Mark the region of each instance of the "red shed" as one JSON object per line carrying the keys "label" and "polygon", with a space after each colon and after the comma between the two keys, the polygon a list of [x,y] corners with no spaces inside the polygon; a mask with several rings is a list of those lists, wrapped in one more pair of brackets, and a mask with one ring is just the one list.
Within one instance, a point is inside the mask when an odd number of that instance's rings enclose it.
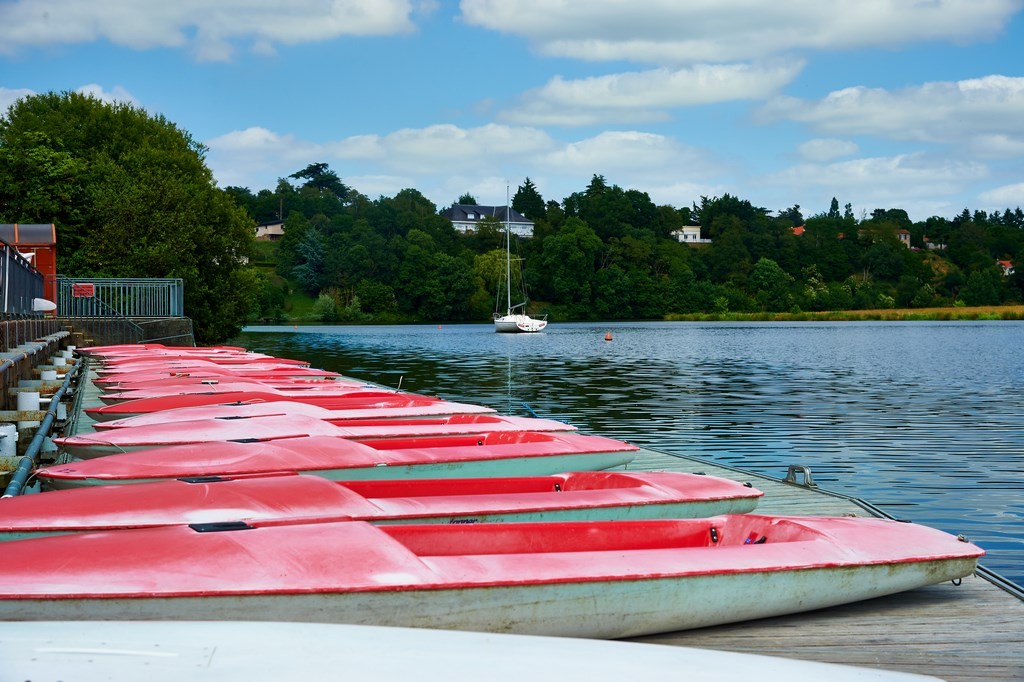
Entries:
{"label": "red shed", "polygon": [[56,302],[56,263],[57,249],[56,230],[54,224],[0,224],[0,239],[15,247],[19,252],[31,260],[36,269],[44,276],[44,297],[48,300]]}

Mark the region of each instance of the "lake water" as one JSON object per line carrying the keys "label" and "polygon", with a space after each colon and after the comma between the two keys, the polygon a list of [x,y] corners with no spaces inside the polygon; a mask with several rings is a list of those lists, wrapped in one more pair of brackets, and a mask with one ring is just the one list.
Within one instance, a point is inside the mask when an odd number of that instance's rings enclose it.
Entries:
{"label": "lake water", "polygon": [[362,379],[453,400],[488,405],[506,413],[562,419],[586,431],[673,453],[691,455],[781,478],[790,464],[809,466],[819,487],[860,497],[894,515],[965,535],[988,551],[983,565],[1024,586],[1024,322],[872,323],[689,323],[553,324],[540,335],[495,334],[492,325],[323,327],[249,327],[237,342],[252,350],[299,359]]}

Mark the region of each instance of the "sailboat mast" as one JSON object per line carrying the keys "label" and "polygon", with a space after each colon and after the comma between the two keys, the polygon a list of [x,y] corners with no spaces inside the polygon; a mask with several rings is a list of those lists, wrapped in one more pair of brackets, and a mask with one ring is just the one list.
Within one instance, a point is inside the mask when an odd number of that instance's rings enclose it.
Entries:
{"label": "sailboat mast", "polygon": [[511,269],[510,246],[509,204],[509,187],[507,184],[506,189],[506,215],[505,220],[506,242],[506,270],[507,314],[511,315],[512,310],[511,305]]}

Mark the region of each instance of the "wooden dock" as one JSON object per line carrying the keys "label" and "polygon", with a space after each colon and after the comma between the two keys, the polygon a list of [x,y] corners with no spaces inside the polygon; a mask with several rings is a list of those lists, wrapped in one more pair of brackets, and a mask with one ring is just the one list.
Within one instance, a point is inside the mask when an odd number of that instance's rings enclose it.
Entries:
{"label": "wooden dock", "polygon": [[[982,681],[1024,682],[1024,595],[1001,588],[980,573],[964,579],[960,585],[945,583],[892,596],[812,612],[702,629],[635,638],[639,642],[724,650],[878,668],[929,675],[951,682]],[[646,449],[625,470],[698,472],[750,483],[765,493],[757,513],[788,515],[883,515],[868,504],[845,496],[803,486],[804,476],[796,476],[797,485],[783,482],[786,471],[773,478],[688,457],[677,456]],[[100,404],[96,387],[89,381],[84,387],[84,406]],[[82,414],[77,431],[90,431],[92,421]]]}
{"label": "wooden dock", "polygon": [[[990,581],[983,570],[966,578],[958,585],[946,583],[878,599],[789,616],[637,638],[631,641],[725,650],[879,668],[936,676],[949,682],[1024,681],[1024,601],[1021,596]],[[756,513],[795,515],[879,515],[871,506],[848,497],[803,486],[804,476],[797,475],[795,484],[776,479],[699,460],[644,449],[627,470],[699,472],[750,483],[765,493]]]}

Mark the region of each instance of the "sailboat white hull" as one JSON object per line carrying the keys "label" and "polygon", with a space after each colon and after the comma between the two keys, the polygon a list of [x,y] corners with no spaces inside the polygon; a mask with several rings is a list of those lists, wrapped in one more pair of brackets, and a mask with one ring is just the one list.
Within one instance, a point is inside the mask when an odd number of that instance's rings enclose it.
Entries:
{"label": "sailboat white hull", "polygon": [[495,331],[501,333],[529,333],[542,331],[547,325],[547,320],[541,319],[535,319],[523,314],[494,316]]}
{"label": "sailboat white hull", "polygon": [[[532,333],[542,331],[547,325],[546,315],[541,319],[532,318],[526,314],[526,295],[525,282],[521,282],[523,301],[513,306],[512,301],[512,269],[511,246],[511,232],[509,226],[509,212],[508,197],[506,197],[505,218],[506,255],[505,270],[505,293],[506,297],[505,314],[501,313],[502,308],[497,305],[493,318],[495,325],[495,331],[499,333]],[[517,309],[523,311],[517,313]]]}

